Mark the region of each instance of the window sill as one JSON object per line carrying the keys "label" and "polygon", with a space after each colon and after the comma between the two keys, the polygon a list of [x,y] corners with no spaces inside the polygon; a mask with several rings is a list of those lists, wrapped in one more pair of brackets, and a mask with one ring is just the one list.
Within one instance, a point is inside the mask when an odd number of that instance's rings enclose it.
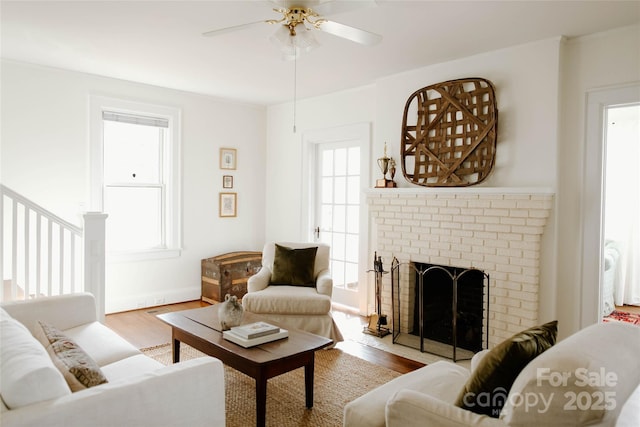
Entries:
{"label": "window sill", "polygon": [[157,249],[140,251],[124,252],[108,252],[106,255],[107,262],[131,262],[160,259],[175,258],[181,256],[181,249],[177,248],[171,249]]}

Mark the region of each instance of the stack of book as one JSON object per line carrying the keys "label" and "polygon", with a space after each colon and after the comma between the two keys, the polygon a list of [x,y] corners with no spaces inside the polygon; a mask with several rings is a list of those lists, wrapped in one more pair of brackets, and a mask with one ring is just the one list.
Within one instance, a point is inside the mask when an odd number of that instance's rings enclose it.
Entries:
{"label": "stack of book", "polygon": [[265,322],[256,322],[254,323],[233,327],[229,330],[223,332],[223,337],[228,340],[246,348],[270,342],[288,337],[288,331]]}

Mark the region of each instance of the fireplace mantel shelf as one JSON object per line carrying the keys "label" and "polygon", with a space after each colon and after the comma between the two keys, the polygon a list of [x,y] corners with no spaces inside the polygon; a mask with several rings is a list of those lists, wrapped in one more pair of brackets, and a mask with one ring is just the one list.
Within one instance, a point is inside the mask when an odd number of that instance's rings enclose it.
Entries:
{"label": "fireplace mantel shelf", "polygon": [[365,189],[364,193],[368,195],[385,195],[438,194],[485,194],[504,195],[508,194],[549,195],[555,195],[555,191],[551,188],[547,187],[482,187],[469,186],[465,187],[408,187],[386,188],[371,188]]}

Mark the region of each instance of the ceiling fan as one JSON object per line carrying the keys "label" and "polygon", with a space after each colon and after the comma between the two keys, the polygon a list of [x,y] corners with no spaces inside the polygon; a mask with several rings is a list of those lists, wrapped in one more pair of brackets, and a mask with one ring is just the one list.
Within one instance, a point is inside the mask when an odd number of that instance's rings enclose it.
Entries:
{"label": "ceiling fan", "polygon": [[269,24],[281,24],[276,33],[272,37],[280,46],[286,57],[297,56],[301,53],[306,52],[318,45],[311,33],[313,29],[319,30],[361,44],[370,46],[379,43],[382,39],[381,35],[346,25],[325,18],[319,13],[339,13],[377,5],[375,0],[346,1],[326,0],[270,0],[269,2],[278,6],[272,10],[281,15],[280,19],[271,19],[247,23],[229,27],[208,31],[202,34],[209,37]]}

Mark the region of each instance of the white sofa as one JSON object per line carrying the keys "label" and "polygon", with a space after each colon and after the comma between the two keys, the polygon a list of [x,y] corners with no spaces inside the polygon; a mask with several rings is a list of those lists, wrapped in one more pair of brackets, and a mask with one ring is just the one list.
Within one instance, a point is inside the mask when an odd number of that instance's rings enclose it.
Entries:
{"label": "white sofa", "polygon": [[[447,361],[440,361],[404,375],[371,391],[346,405],[344,412],[344,427],[358,427],[495,426],[617,426],[640,427],[640,327],[614,322],[592,325],[556,344],[529,362],[516,378],[508,394],[507,402],[497,418],[477,414],[453,404],[471,374],[466,368]],[[489,352],[485,350],[475,355],[471,364],[471,371],[475,370],[481,360]],[[567,377],[563,385],[560,375]],[[537,396],[537,404],[532,404]]]}
{"label": "white sofa", "polygon": [[[224,371],[222,363],[214,358],[206,357],[166,366],[148,357],[107,327],[97,321],[95,301],[90,293],[77,294],[42,298],[26,301],[2,303],[0,311],[2,328],[0,370],[0,392],[2,399],[0,423],[3,427],[24,426],[198,426],[223,427],[225,423]],[[60,371],[56,369],[44,346],[33,335],[38,330],[38,320],[52,325],[72,340],[96,362],[108,382],[78,391],[71,392]]]}

